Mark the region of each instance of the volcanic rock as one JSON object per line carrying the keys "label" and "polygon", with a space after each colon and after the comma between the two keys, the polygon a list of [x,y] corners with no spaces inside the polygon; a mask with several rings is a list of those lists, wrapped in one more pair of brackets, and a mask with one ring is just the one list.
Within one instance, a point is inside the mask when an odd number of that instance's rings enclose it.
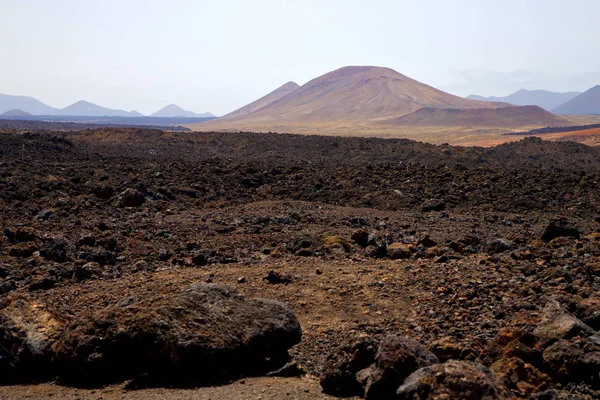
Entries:
{"label": "volcanic rock", "polygon": [[131,378],[141,374],[148,374],[164,381],[187,381],[203,383],[223,379],[236,373],[257,372],[281,362],[281,366],[287,359],[287,350],[301,340],[301,329],[294,313],[283,304],[275,301],[259,299],[245,299],[230,287],[214,284],[196,284],[185,290],[155,301],[129,304],[118,304],[72,322],[53,347],[59,374],[63,380],[79,383],[99,383]]}
{"label": "volcanic rock", "polygon": [[451,360],[443,364],[439,364],[422,368],[411,374],[397,390],[397,399],[406,400],[426,400],[441,399],[464,400],[492,400],[508,398],[504,389],[498,385],[489,369],[479,364],[467,361]]}
{"label": "volcanic rock", "polygon": [[401,385],[405,378],[417,369],[439,363],[437,357],[418,342],[412,339],[406,337],[395,335],[388,335],[383,340],[380,345],[375,358],[375,362],[368,370],[365,388],[365,400],[394,398],[394,394],[397,388]]}
{"label": "volcanic rock", "polygon": [[544,230],[542,234],[541,238],[544,242],[548,242],[556,238],[561,237],[573,237],[579,239],[582,232],[575,226],[565,219],[558,219],[550,222],[548,226]]}
{"label": "volcanic rock", "polygon": [[362,396],[364,390],[357,380],[356,376],[358,372],[366,368],[374,362],[377,349],[376,341],[367,335],[359,335],[354,337],[331,353],[328,356],[320,381],[324,393],[339,396]]}

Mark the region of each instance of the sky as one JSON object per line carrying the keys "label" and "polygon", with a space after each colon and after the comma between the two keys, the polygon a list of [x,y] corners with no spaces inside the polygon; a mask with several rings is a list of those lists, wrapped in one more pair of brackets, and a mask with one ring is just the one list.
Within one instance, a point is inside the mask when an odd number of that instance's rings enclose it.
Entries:
{"label": "sky", "polygon": [[52,106],[61,108],[83,99],[107,107],[151,113],[171,103],[196,112],[228,113],[262,96],[288,81],[294,81],[301,85],[318,76],[346,65],[372,65],[388,67],[422,82],[457,95],[507,95],[521,88],[558,91],[585,90],[600,83],[599,23],[600,0],[409,0],[168,0],[0,0],[0,93],[32,96]]}

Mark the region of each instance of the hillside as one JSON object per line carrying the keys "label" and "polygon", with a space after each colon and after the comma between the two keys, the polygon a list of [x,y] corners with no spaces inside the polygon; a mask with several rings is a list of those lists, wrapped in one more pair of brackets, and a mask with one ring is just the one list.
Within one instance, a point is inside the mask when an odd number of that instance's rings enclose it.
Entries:
{"label": "hillside", "polygon": [[417,126],[430,126],[443,127],[447,126],[466,127],[470,128],[475,127],[489,128],[493,127],[500,128],[517,128],[525,126],[564,126],[570,123],[568,120],[554,115],[538,106],[514,106],[510,107],[485,109],[450,109],[422,108],[412,113],[386,122],[394,125]]}
{"label": "hillside", "polygon": [[573,92],[559,93],[542,90],[528,90],[522,89],[510,95],[502,97],[490,96],[492,97],[486,97],[475,95],[471,95],[466,98],[473,100],[497,102],[505,102],[510,104],[519,106],[536,105],[548,111],[550,111],[557,107],[578,96],[582,92]]}
{"label": "hillside", "polygon": [[185,110],[178,106],[174,104],[169,105],[164,107],[158,111],[150,115],[150,117],[160,117],[165,118],[184,117],[189,118],[208,117],[214,117],[214,115],[210,113],[204,113],[200,114],[190,111]]}
{"label": "hillside", "polygon": [[288,82],[280,87],[259,99],[226,115],[221,118],[230,118],[237,117],[249,114],[259,110],[266,106],[271,104],[285,96],[297,90],[300,86],[294,82]]}
{"label": "hillside", "polygon": [[600,114],[600,86],[599,84],[562,105],[553,110],[554,113],[559,114]]}
{"label": "hillside", "polygon": [[31,97],[0,94],[0,114],[4,113],[11,110],[21,110],[30,114],[37,115],[49,115],[59,110],[47,105],[36,99]]}

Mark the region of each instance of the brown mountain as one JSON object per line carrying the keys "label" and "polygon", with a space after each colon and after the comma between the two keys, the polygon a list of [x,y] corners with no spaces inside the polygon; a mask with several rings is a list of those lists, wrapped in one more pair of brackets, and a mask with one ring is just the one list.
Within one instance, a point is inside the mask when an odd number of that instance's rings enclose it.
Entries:
{"label": "brown mountain", "polygon": [[414,112],[385,122],[389,124],[405,126],[427,126],[446,127],[450,126],[463,127],[504,128],[514,128],[536,126],[564,126],[569,125],[570,121],[555,115],[538,106],[512,106],[508,107],[481,109],[462,109],[422,108]]}
{"label": "brown mountain", "polygon": [[[345,132],[359,134],[363,131],[376,132],[380,129],[389,130],[393,128],[390,124],[393,120],[421,109],[488,110],[509,107],[509,104],[484,102],[466,99],[446,93],[412,79],[388,68],[365,66],[363,67],[345,67],[326,74],[309,82],[285,96],[249,114],[223,118],[192,126],[199,130],[220,130],[285,131],[299,133],[341,133]],[[541,118],[539,126],[553,125],[556,117],[548,112],[547,119]],[[432,122],[422,119],[421,126],[436,126]],[[514,121],[507,121],[506,126],[515,126]],[[487,126],[482,119],[479,126]],[[498,121],[493,121],[493,126],[498,126]],[[523,110],[518,112],[525,112],[533,110]],[[512,118],[507,114],[505,118]]]}
{"label": "brown mountain", "polygon": [[221,118],[221,119],[237,117],[249,114],[259,110],[266,106],[271,104],[292,92],[298,89],[300,86],[294,82],[288,82],[280,87],[259,99],[226,115]]}

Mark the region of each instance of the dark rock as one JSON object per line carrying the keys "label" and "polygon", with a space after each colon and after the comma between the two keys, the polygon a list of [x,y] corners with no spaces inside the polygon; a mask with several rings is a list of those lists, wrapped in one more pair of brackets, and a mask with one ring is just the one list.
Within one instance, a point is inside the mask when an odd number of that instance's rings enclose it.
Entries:
{"label": "dark rock", "polygon": [[94,187],[93,186],[92,192],[95,196],[101,199],[107,200],[111,198],[114,194],[115,191],[113,187],[108,185],[98,185]]}
{"label": "dark rock", "polygon": [[162,261],[168,261],[173,255],[169,250],[165,249],[160,249],[159,252],[159,260]]}
{"label": "dark rock", "polygon": [[205,254],[203,253],[196,253],[196,254],[192,256],[192,263],[196,266],[206,266],[208,262],[208,260]]}
{"label": "dark rock", "polygon": [[442,200],[437,200],[433,199],[426,202],[422,205],[421,210],[423,212],[442,211],[445,209],[446,205]]}
{"label": "dark rock", "polygon": [[573,237],[579,239],[582,232],[575,226],[565,219],[558,219],[550,222],[543,232],[541,238],[544,242],[548,242],[556,238],[561,237]]}
{"label": "dark rock", "polygon": [[488,243],[486,247],[488,252],[493,254],[500,253],[511,250],[513,250],[518,246],[514,242],[507,239],[499,238],[501,239],[495,239]]}
{"label": "dark rock", "polygon": [[290,276],[274,271],[270,270],[263,278],[263,280],[264,280],[271,284],[287,284],[292,282],[292,280]]}
{"label": "dark rock", "polygon": [[[239,373],[257,373],[278,368],[288,360],[287,350],[301,340],[301,329],[295,314],[280,302],[260,299],[246,299],[231,288],[222,285],[208,284],[196,284],[183,291],[149,302],[117,305],[103,309],[92,315],[73,321],[53,347],[58,375],[64,381],[82,384],[96,384],[132,378],[145,373],[163,382],[191,382],[204,384],[228,378]],[[136,313],[131,312],[132,307],[136,309]]]}
{"label": "dark rock", "polygon": [[368,245],[369,241],[369,233],[364,230],[357,230],[353,232],[351,236],[351,240],[357,244],[362,247],[366,247]]}
{"label": "dark rock", "polygon": [[96,238],[92,235],[87,235],[80,237],[80,238],[78,242],[79,246],[88,246],[92,247],[95,246],[96,242]]}
{"label": "dark rock", "polygon": [[582,340],[559,340],[544,350],[543,355],[543,359],[549,372],[556,380],[563,382],[571,382],[578,383],[584,381],[589,382],[598,383],[600,370],[600,336],[594,335]]}
{"label": "dark rock", "polygon": [[364,369],[374,362],[377,349],[375,340],[368,336],[364,335],[359,335],[352,338],[344,344],[328,355],[321,377],[320,382],[324,393],[337,396],[363,396],[363,387],[357,380],[356,376],[359,371]]}
{"label": "dark rock", "polygon": [[8,293],[16,289],[16,286],[14,282],[13,281],[10,281],[0,284],[0,295]]}
{"label": "dark rock", "polygon": [[365,391],[365,399],[369,400],[376,399],[384,399],[393,398],[396,391],[405,378],[418,369],[438,363],[437,357],[422,345],[416,341],[402,336],[394,335],[388,335],[383,340],[380,345],[375,358],[375,362],[369,369],[366,380]]}
{"label": "dark rock", "polygon": [[41,210],[35,217],[35,219],[38,221],[45,221],[49,219],[50,217],[54,215],[54,212],[51,210]]}
{"label": "dark rock", "polygon": [[35,279],[32,283],[29,284],[29,290],[31,291],[44,290],[48,290],[54,287],[57,283],[55,279],[51,277],[42,277],[44,278],[39,278]]}
{"label": "dark rock", "polygon": [[81,266],[77,266],[75,270],[75,277],[78,281],[82,281],[90,279],[101,276],[102,270],[99,264],[95,262],[89,262]]}
{"label": "dark rock", "polygon": [[138,207],[145,203],[145,198],[144,194],[137,190],[129,188],[119,194],[115,202],[115,206],[120,208],[127,207]]}
{"label": "dark rock", "polygon": [[9,242],[14,244],[22,242],[28,242],[35,241],[37,236],[35,231],[33,228],[21,227],[16,228],[8,228],[4,230],[4,233]]}
{"label": "dark rock", "polygon": [[397,399],[406,400],[428,400],[441,399],[464,400],[485,400],[508,399],[505,389],[497,385],[491,372],[484,366],[467,361],[451,360],[443,364],[439,364],[422,368],[411,374],[397,390]]}
{"label": "dark rock", "polygon": [[113,252],[100,248],[91,248],[80,252],[78,257],[82,260],[89,262],[97,263],[102,266],[109,265],[115,265],[117,261],[117,254]]}
{"label": "dark rock", "polygon": [[75,252],[75,248],[70,242],[70,241],[63,237],[55,237],[45,241],[40,250],[40,255],[48,260],[59,262],[64,262],[70,259]]}

